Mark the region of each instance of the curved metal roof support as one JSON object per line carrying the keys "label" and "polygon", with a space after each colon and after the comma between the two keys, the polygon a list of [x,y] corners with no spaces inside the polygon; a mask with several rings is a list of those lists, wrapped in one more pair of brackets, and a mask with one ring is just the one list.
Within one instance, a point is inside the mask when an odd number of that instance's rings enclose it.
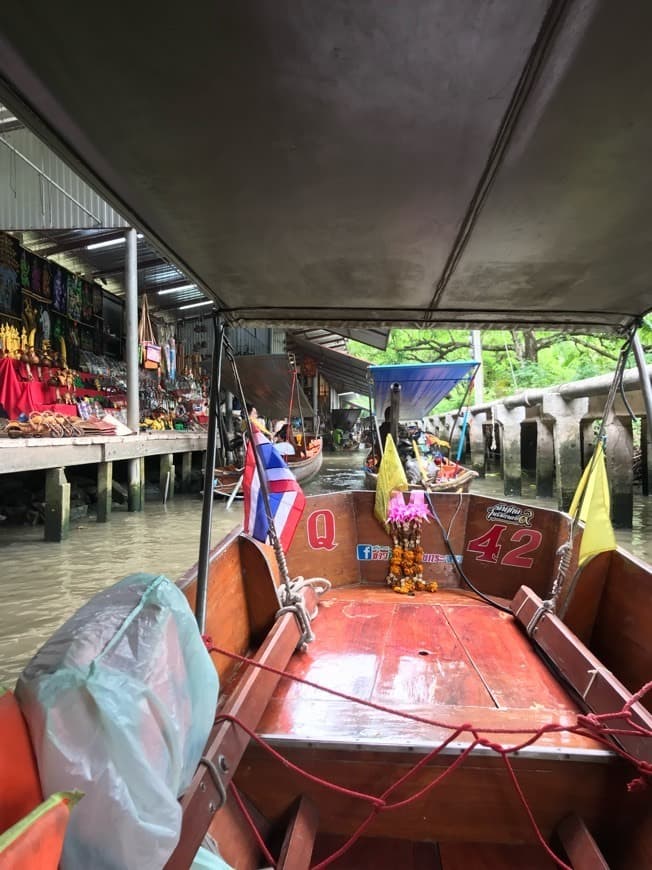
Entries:
{"label": "curved metal roof support", "polygon": [[[553,0],[550,5],[499,128],[493,145],[489,153],[486,164],[473,195],[436,287],[434,295],[429,307],[435,309],[444,290],[462,255],[481,209],[494,181],[531,90],[536,82],[566,14],[570,0]],[[427,323],[431,318],[431,311],[426,316]]]}

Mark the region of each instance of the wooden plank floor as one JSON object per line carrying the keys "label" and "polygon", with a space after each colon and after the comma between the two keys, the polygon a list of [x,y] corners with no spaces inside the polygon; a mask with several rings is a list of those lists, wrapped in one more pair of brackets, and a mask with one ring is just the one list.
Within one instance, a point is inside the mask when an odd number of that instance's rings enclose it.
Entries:
{"label": "wooden plank floor", "polygon": [[[532,729],[552,721],[567,725],[574,723],[578,708],[540,660],[510,615],[502,613],[469,594],[452,589],[405,598],[381,587],[359,586],[334,589],[322,601],[319,615],[313,626],[317,638],[304,653],[295,654],[288,667],[289,673],[375,704],[424,717],[440,725],[416,723],[283,678],[257,730],[268,738],[406,746],[434,745],[447,737],[451,731],[442,725],[468,723],[480,728]],[[593,740],[564,733],[544,736],[538,745],[568,750],[597,748]],[[518,735],[502,737],[502,743],[517,742]]]}

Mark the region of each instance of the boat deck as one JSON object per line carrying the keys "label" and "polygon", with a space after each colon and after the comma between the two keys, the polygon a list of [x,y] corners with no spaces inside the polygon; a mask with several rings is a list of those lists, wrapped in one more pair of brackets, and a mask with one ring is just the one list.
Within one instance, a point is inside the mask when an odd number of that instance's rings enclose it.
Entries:
{"label": "boat deck", "polygon": [[[579,708],[542,662],[512,618],[463,591],[447,590],[405,598],[378,586],[358,586],[333,589],[323,599],[313,627],[316,637],[305,653],[295,655],[288,665],[288,673],[374,704],[448,724],[470,723],[478,729],[535,729],[547,723],[574,724]],[[409,720],[283,677],[257,730],[274,745],[353,746],[362,749],[428,751],[451,735],[448,727]],[[544,735],[528,753],[591,760],[605,759],[609,754],[588,738],[564,732]],[[520,741],[518,734],[499,735],[486,735],[507,745]],[[466,731],[448,751],[457,751],[471,739]]]}

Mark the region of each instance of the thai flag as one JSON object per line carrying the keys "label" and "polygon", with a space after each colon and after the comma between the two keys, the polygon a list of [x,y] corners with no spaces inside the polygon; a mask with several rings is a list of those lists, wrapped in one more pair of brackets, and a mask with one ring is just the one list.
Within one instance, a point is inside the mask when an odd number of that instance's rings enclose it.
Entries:
{"label": "thai flag", "polygon": [[[288,550],[305,504],[305,496],[291,471],[272,443],[259,431],[255,430],[257,448],[266,476],[271,511],[277,535],[284,551]],[[269,525],[252,443],[248,441],[243,482],[244,506],[244,531],[261,542],[267,542]]]}

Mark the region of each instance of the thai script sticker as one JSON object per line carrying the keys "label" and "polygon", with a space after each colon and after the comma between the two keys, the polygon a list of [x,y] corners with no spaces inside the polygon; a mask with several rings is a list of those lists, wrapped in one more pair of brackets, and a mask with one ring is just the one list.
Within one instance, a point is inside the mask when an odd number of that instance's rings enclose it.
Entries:
{"label": "thai script sticker", "polygon": [[534,515],[533,510],[514,504],[499,503],[488,508],[486,512],[486,517],[488,521],[496,521],[523,526],[531,526],[531,522]]}

